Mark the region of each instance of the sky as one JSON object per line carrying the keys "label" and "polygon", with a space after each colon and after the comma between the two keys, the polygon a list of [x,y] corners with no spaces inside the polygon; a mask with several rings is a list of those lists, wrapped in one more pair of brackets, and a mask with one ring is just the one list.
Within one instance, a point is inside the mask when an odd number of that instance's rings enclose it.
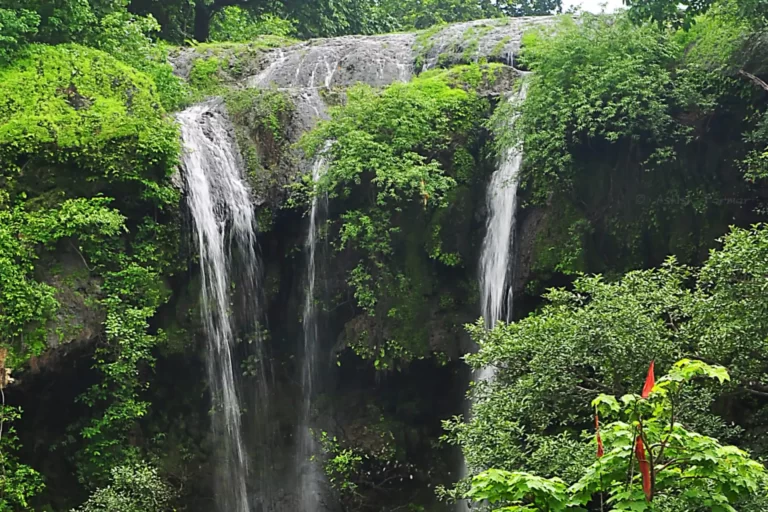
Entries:
{"label": "sky", "polygon": [[563,0],[563,12],[573,6],[581,6],[582,10],[594,13],[598,13],[601,12],[602,4],[606,4],[606,12],[612,12],[618,8],[622,7],[622,0]]}

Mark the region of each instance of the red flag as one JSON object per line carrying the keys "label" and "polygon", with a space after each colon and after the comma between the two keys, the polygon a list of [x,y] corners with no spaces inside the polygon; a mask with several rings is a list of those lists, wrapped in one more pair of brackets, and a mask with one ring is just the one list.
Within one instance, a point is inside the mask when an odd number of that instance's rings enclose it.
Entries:
{"label": "red flag", "polygon": [[651,501],[651,481],[650,466],[647,459],[642,439],[638,434],[635,447],[636,456],[639,464],[642,481],[643,490],[648,501]]}
{"label": "red flag", "polygon": [[599,418],[597,414],[595,414],[596,442],[597,440],[597,458],[603,457],[604,453],[604,448],[600,433]]}
{"label": "red flag", "polygon": [[651,361],[650,365],[644,386],[642,390],[641,397],[645,399],[649,396],[652,390],[655,385],[654,366],[654,361]]}

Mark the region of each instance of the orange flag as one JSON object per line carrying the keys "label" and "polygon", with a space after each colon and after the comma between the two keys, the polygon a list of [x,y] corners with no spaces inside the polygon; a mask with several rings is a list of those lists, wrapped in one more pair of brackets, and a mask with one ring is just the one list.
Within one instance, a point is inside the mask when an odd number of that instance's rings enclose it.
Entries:
{"label": "orange flag", "polygon": [[641,397],[645,399],[649,396],[652,390],[655,385],[654,366],[655,361],[651,361],[650,365],[644,386],[642,390]]}
{"label": "orange flag", "polygon": [[600,433],[599,420],[598,414],[596,412],[595,417],[596,438],[597,444],[597,458],[603,457],[604,453],[604,448]]}

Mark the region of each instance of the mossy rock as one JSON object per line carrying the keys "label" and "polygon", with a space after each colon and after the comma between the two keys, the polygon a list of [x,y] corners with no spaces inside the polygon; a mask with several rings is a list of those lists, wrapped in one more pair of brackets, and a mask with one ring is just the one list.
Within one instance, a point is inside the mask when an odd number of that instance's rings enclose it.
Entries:
{"label": "mossy rock", "polygon": [[145,188],[156,189],[156,183],[169,175],[179,152],[178,132],[174,122],[164,111],[153,82],[150,78],[101,51],[71,44],[57,46],[33,45],[11,66],[0,70],[0,161],[6,186],[26,177],[33,192],[40,192],[40,182],[60,172],[61,168],[78,169],[66,180],[59,180],[59,185],[75,189],[86,181],[126,182],[137,181]]}
{"label": "mossy rock", "polygon": [[[224,98],[228,112],[234,126],[238,145],[243,155],[249,181],[253,189],[256,203],[260,205],[266,204],[272,206],[277,205],[284,192],[284,187],[289,183],[296,168],[290,154],[292,124],[296,110],[294,102],[285,92],[273,90],[249,89],[239,89],[226,92]],[[261,217],[262,222],[268,217]]]}

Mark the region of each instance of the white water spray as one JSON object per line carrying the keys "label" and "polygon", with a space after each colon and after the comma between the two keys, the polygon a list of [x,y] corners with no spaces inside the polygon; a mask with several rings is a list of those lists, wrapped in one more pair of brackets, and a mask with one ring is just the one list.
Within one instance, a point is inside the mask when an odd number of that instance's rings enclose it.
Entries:
{"label": "white water spray", "polygon": [[221,512],[249,512],[246,485],[248,466],[241,425],[241,409],[237,389],[233,353],[235,340],[230,315],[230,279],[233,248],[237,250],[249,277],[255,279],[255,269],[259,267],[256,255],[256,226],[250,191],[242,177],[240,159],[225,117],[218,111],[214,102],[194,106],[178,114],[183,144],[183,175],[188,206],[193,220],[199,254],[201,278],[201,312],[207,340],[207,369],[213,407],[213,421],[215,439],[220,449],[216,470],[216,507]]}

